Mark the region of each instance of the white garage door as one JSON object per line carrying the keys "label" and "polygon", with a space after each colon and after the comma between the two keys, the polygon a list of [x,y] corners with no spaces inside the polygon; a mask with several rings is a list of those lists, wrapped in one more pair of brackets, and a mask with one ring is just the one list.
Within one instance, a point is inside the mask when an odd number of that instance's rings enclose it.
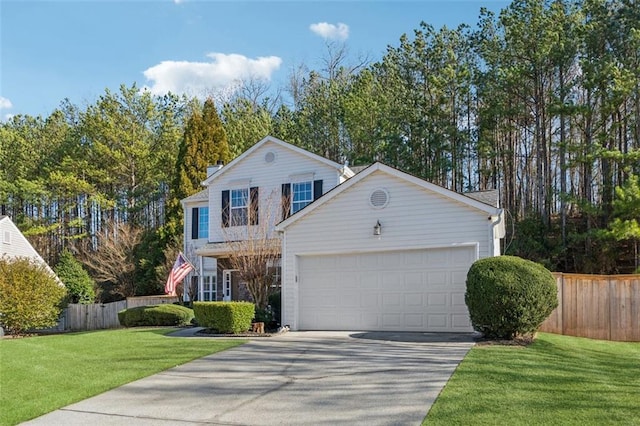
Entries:
{"label": "white garage door", "polygon": [[466,274],[476,257],[474,247],[450,248],[320,256],[299,256],[299,330],[377,330],[400,331],[448,331],[465,332],[472,331],[464,299]]}

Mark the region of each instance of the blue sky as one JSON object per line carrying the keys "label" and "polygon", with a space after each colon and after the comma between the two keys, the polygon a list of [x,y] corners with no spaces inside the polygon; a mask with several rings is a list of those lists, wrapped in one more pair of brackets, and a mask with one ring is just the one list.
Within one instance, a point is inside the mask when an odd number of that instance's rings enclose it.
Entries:
{"label": "blue sky", "polygon": [[481,6],[498,12],[509,3],[495,0],[459,1],[418,0],[412,1],[269,1],[139,0],[135,1],[91,0],[60,1],[0,0],[0,120],[18,114],[48,116],[66,97],[81,107],[94,102],[106,89],[117,90],[120,85],[136,84],[158,94],[168,91],[199,96],[230,87],[235,79],[253,76],[269,82],[272,88],[283,87],[292,69],[303,63],[316,69],[327,52],[327,43],[345,43],[352,61],[365,56],[374,61],[381,58],[388,45],[397,46],[402,33],[412,34],[422,20],[438,28],[444,25],[454,27],[464,22],[475,27]]}

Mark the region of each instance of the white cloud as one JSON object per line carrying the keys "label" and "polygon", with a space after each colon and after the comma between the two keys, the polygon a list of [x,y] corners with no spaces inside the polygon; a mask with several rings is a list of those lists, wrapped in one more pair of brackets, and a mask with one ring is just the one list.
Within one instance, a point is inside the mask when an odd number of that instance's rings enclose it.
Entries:
{"label": "white cloud", "polygon": [[349,26],[343,23],[339,23],[336,25],[325,22],[310,24],[309,29],[316,34],[326,39],[333,40],[346,40],[349,35]]}
{"label": "white cloud", "polygon": [[211,58],[211,62],[168,61],[164,61],[142,72],[147,79],[152,82],[148,90],[155,95],[161,95],[170,92],[177,94],[184,94],[203,97],[212,91],[228,89],[233,86],[240,80],[254,78],[270,80],[272,73],[280,67],[282,59],[276,56],[260,57],[253,59],[237,54],[210,53],[206,56]]}
{"label": "white cloud", "polygon": [[0,97],[0,109],[9,109],[13,107],[13,106],[10,100],[1,96]]}
{"label": "white cloud", "polygon": [[184,2],[184,0],[174,0],[172,1],[176,4],[180,4]]}

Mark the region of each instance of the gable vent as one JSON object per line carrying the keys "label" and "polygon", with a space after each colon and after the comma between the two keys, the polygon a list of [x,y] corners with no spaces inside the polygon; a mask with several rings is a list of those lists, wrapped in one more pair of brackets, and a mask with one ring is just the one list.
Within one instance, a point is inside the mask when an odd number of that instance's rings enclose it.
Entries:
{"label": "gable vent", "polygon": [[389,201],[389,194],[387,190],[381,188],[373,191],[370,195],[369,201],[371,206],[378,209],[385,208]]}
{"label": "gable vent", "polygon": [[274,162],[276,158],[276,154],[274,152],[270,151],[265,154],[264,159],[266,163],[272,163]]}

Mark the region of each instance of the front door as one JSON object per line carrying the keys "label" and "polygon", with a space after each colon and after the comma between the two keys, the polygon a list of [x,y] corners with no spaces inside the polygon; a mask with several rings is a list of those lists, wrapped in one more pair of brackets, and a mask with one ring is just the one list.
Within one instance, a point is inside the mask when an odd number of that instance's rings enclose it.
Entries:
{"label": "front door", "polygon": [[234,273],[238,270],[226,269],[223,272],[223,301],[229,301],[234,300],[233,297],[237,297],[237,290],[237,286],[234,286]]}

